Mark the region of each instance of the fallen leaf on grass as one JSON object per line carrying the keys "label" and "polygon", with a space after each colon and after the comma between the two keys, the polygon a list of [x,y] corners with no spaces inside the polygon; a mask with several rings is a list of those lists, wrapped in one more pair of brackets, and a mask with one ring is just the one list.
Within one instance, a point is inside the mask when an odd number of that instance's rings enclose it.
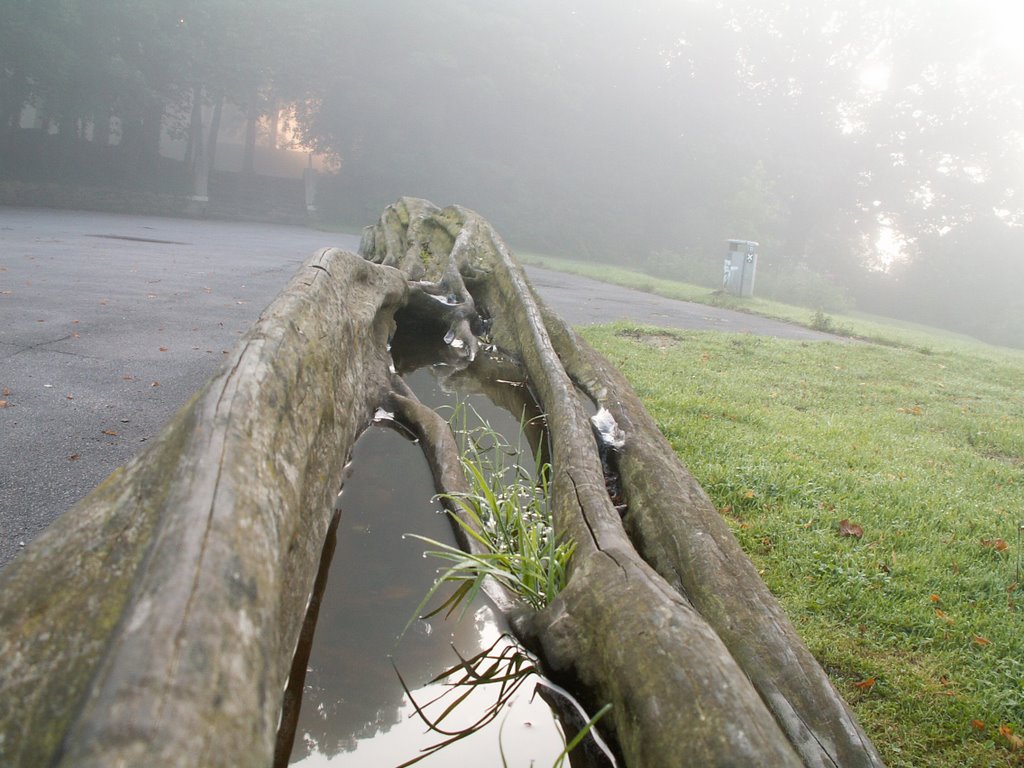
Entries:
{"label": "fallen leaf on grass", "polygon": [[868,691],[877,683],[876,678],[871,677],[859,682],[853,683],[854,687],[855,687],[863,691]]}
{"label": "fallen leaf on grass", "polygon": [[986,727],[984,722],[978,719],[973,719],[971,722],[971,726],[976,730],[981,731],[985,731]]}
{"label": "fallen leaf on grass", "polygon": [[955,620],[948,616],[945,612],[940,609],[936,608],[935,611],[936,616],[944,621],[948,624],[952,624],[955,623]]}
{"label": "fallen leaf on grass", "polygon": [[921,416],[924,412],[920,406],[914,406],[909,408],[898,408],[896,412],[904,413],[917,416]]}
{"label": "fallen leaf on grass", "polygon": [[986,646],[992,643],[991,641],[985,637],[980,635],[973,636],[973,641],[976,645],[981,646]]}
{"label": "fallen leaf on grass", "polygon": [[936,603],[940,602],[941,598],[940,599],[939,595],[932,593],[930,597],[931,602]]}
{"label": "fallen leaf on grass", "polygon": [[1003,552],[1008,549],[1008,545],[1004,539],[984,539],[980,542],[983,547],[989,548],[997,552]]}
{"label": "fallen leaf on grass", "polygon": [[839,534],[842,536],[846,536],[860,538],[863,536],[863,528],[859,525],[853,523],[847,519],[842,519],[839,524]]}
{"label": "fallen leaf on grass", "polygon": [[1008,743],[1012,751],[1016,751],[1024,749],[1024,739],[1013,733],[1013,728],[1008,725],[1004,724],[999,727],[999,733]]}

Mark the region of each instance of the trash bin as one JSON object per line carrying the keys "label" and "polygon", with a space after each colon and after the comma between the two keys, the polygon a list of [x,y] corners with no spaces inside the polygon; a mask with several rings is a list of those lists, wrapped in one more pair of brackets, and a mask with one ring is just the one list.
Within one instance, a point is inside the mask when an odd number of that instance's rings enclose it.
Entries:
{"label": "trash bin", "polygon": [[724,292],[734,295],[748,298],[753,296],[757,258],[758,242],[746,240],[738,240],[730,239],[724,265],[723,286]]}

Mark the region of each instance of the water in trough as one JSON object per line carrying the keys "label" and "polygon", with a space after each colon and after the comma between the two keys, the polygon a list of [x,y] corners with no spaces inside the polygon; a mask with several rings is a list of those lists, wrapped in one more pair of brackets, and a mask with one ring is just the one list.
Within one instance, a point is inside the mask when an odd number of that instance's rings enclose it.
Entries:
{"label": "water in trough", "polygon": [[[410,620],[438,574],[439,561],[423,557],[424,543],[406,534],[416,534],[454,544],[451,526],[434,494],[433,479],[419,446],[386,426],[371,426],[355,445],[351,473],[337,502],[341,512],[334,555],[312,645],[291,764],[310,768],[314,766],[379,768],[404,764],[447,737],[426,728],[398,679],[399,672],[421,706],[448,690],[442,683],[424,687],[436,675],[495,644],[501,649],[506,628],[499,615],[482,595],[461,615]],[[420,761],[419,766],[477,765],[551,766],[565,745],[560,728],[547,705],[533,693],[533,681],[527,679],[488,727]],[[452,407],[457,398],[467,402],[514,445],[519,441],[520,420],[482,394],[459,394],[445,384],[445,366],[427,366],[405,375],[407,381],[424,403],[436,408]],[[444,723],[446,731],[463,729],[482,716],[497,700],[496,686],[479,686]],[[450,694],[426,711],[436,718],[454,698]]]}

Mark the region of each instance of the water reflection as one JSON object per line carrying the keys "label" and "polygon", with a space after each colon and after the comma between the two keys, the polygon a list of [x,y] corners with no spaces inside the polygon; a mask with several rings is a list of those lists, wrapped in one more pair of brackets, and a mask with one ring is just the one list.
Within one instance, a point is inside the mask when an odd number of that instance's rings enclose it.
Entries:
{"label": "water reflection", "polygon": [[[392,663],[398,668],[419,702],[431,700],[445,689],[420,687],[457,662],[453,647],[465,658],[476,655],[496,642],[505,629],[482,597],[460,619],[416,621],[399,637],[437,573],[437,563],[422,556],[423,544],[402,534],[413,533],[454,543],[450,525],[437,502],[432,501],[433,481],[419,447],[384,427],[370,427],[356,444],[352,472],[342,494],[337,548],[320,611],[291,761],[302,766],[397,766],[442,740],[437,733],[430,733],[403,692]],[[546,704],[530,696],[532,684],[519,690],[511,707],[488,728],[417,764],[427,766],[470,764],[502,765],[498,739],[510,766],[551,765],[562,748],[562,738]],[[484,685],[447,723],[446,729],[457,726],[456,717],[471,724],[494,699]],[[421,398],[433,405],[450,398],[425,370],[413,384]]]}

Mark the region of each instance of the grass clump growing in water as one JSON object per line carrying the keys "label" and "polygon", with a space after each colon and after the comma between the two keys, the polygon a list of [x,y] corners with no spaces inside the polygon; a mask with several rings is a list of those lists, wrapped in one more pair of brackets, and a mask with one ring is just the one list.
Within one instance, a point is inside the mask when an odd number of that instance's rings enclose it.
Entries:
{"label": "grass clump growing in water", "polygon": [[[467,403],[459,403],[450,421],[460,444],[461,463],[470,490],[463,493],[442,494],[437,497],[456,507],[463,516],[448,512],[457,525],[484,550],[479,553],[467,553],[460,548],[422,536],[413,536],[434,548],[424,553],[450,563],[415,611],[416,618],[444,584],[455,584],[455,590],[440,606],[421,617],[425,619],[443,612],[449,617],[460,604],[470,605],[488,577],[496,581],[536,610],[544,609],[565,585],[575,541],[557,539],[549,503],[550,464],[544,461],[539,445],[531,463],[523,463],[522,422],[519,431],[520,439],[514,447]],[[436,720],[426,715],[403,680],[402,687],[429,728],[447,737],[425,753],[403,764],[408,766],[473,733],[500,714],[509,698],[527,678],[537,673],[534,658],[510,636],[506,647],[495,657],[495,645],[475,658],[463,661],[439,675],[433,682],[445,681],[457,695]],[[498,685],[497,700],[473,726],[457,731],[445,731],[441,723],[469,695],[469,691],[482,685]],[[552,767],[563,768],[568,757],[612,706],[606,703],[565,745]],[[508,766],[498,731],[503,766]]]}
{"label": "grass clump growing in water", "polygon": [[554,530],[549,501],[550,465],[541,460],[541,451],[528,463],[523,463],[524,450],[521,441],[515,447],[469,406],[460,403],[451,420],[460,442],[462,467],[471,490],[464,493],[441,494],[439,498],[458,508],[465,518],[451,514],[457,525],[484,549],[481,553],[467,553],[457,547],[416,535],[433,548],[426,553],[449,563],[420,606],[421,611],[443,584],[455,584],[455,591],[443,604],[428,615],[434,615],[446,609],[450,613],[468,597],[471,602],[489,576],[535,609],[543,609],[565,585],[569,562],[576,545],[572,540],[559,540]]}

